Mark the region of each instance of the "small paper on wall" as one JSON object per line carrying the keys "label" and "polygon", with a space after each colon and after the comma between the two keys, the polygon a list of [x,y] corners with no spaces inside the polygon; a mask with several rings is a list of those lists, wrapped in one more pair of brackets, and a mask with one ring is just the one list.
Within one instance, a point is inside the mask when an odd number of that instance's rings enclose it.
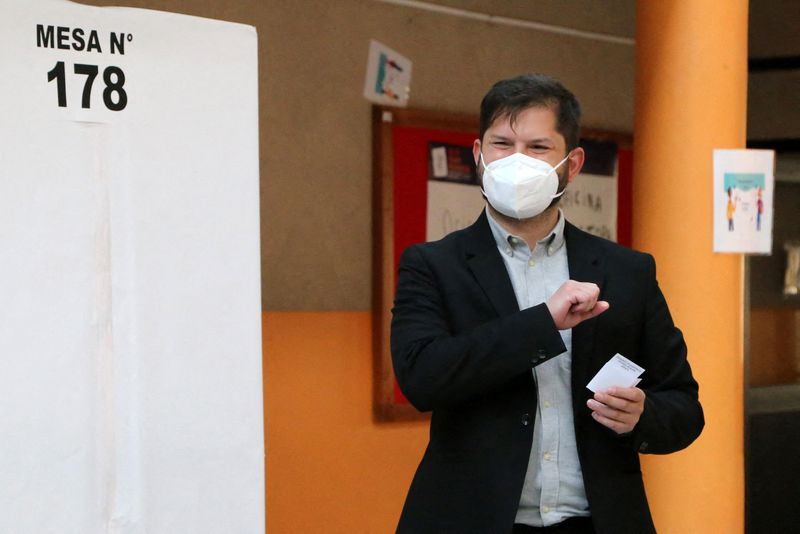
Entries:
{"label": "small paper on wall", "polygon": [[412,62],[407,58],[375,40],[370,40],[367,69],[364,87],[364,98],[379,104],[403,107],[407,105],[409,96],[411,79]]}
{"label": "small paper on wall", "polygon": [[714,252],[756,253],[771,254],[773,217],[774,167],[774,150],[717,149],[713,151],[714,171],[714,223]]}

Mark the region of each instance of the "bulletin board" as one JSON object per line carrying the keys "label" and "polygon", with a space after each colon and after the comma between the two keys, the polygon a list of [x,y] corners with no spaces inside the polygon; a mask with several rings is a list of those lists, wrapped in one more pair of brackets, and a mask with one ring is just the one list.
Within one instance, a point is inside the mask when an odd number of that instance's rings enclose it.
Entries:
{"label": "bulletin board", "polygon": [[[373,304],[374,415],[377,421],[397,421],[425,419],[429,416],[418,412],[402,394],[393,373],[389,343],[392,305],[397,282],[398,263],[403,251],[410,245],[435,239],[474,222],[484,205],[479,189],[472,153],[472,143],[477,138],[479,121],[477,115],[374,106],[372,115],[373,137]],[[586,189],[570,188],[570,197],[563,202],[568,219],[573,220],[570,211],[602,209],[612,203],[599,199],[596,191],[604,176],[613,173],[616,184],[613,218],[616,224],[595,225],[586,230],[615,239],[628,247],[631,242],[631,201],[632,139],[630,135],[584,128],[580,145],[598,155],[587,159]]]}

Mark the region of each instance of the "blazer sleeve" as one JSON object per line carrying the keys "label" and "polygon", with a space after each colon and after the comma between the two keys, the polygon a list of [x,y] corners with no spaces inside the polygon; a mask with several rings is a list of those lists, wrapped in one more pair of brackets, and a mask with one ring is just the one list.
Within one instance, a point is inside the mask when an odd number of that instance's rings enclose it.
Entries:
{"label": "blazer sleeve", "polygon": [[665,299],[657,283],[654,259],[647,254],[647,289],[645,307],[645,318],[641,343],[645,361],[645,375],[651,375],[643,387],[646,395],[644,410],[633,434],[633,445],[641,453],[667,454],[685,448],[698,437],[704,425],[703,411],[698,399],[698,385],[693,376],[687,357],[687,349],[681,332],[674,324]]}
{"label": "blazer sleeve", "polygon": [[[456,405],[500,387],[539,364],[566,351],[565,347],[546,305],[540,305],[502,317],[491,319],[468,331],[453,332],[448,303],[420,246],[412,246],[405,251],[400,261],[397,288],[391,328],[391,348],[394,371],[401,389],[410,402],[421,411]],[[459,298],[453,294],[448,298]]]}

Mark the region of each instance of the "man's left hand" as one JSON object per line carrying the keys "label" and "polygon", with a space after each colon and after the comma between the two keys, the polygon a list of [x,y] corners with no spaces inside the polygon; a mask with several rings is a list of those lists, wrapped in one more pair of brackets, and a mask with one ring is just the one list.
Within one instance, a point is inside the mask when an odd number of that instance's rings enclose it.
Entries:
{"label": "man's left hand", "polygon": [[594,398],[587,401],[587,405],[592,411],[593,418],[598,422],[619,434],[631,432],[637,424],[644,409],[645,395],[644,391],[635,387],[629,388],[611,388],[604,392],[595,393]]}

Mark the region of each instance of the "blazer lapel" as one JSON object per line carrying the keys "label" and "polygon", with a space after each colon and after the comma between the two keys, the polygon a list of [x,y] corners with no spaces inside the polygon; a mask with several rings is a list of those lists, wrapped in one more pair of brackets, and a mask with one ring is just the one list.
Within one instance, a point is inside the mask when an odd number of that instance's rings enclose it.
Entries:
{"label": "blazer lapel", "polygon": [[[604,263],[592,240],[587,234],[567,222],[565,231],[570,279],[580,282],[592,282],[599,286],[601,300],[603,296],[604,274]],[[594,352],[594,341],[597,319],[592,319],[584,322],[572,329],[572,380],[573,400],[576,412],[583,406],[590,393],[585,387],[591,377],[587,376],[587,371]]]}
{"label": "blazer lapel", "polygon": [[468,230],[466,242],[466,257],[467,263],[475,278],[500,317],[519,311],[517,300],[503,260],[499,253],[484,210],[473,225]]}

